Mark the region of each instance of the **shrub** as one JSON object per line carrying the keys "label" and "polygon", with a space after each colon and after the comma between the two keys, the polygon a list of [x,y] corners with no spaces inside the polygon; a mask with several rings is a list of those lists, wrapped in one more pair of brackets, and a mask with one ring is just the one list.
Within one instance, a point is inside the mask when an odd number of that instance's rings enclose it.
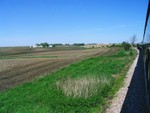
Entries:
{"label": "shrub", "polygon": [[126,51],[130,50],[131,46],[132,45],[127,42],[123,42],[122,45],[125,51]]}
{"label": "shrub", "polygon": [[120,50],[116,55],[119,57],[122,57],[128,55],[128,52],[124,50]]}
{"label": "shrub", "polygon": [[133,50],[132,52],[131,50],[129,54],[132,56],[134,54]]}
{"label": "shrub", "polygon": [[49,46],[50,45],[46,42],[39,44],[44,48],[48,48]]}

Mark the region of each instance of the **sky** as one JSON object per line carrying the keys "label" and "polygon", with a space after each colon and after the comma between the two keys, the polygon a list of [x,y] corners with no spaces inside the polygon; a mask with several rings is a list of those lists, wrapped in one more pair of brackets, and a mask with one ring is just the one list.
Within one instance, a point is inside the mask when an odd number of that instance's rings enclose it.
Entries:
{"label": "sky", "polygon": [[0,47],[7,46],[29,46],[44,42],[53,43],[61,43],[65,44],[82,43],[120,43],[124,41],[130,42],[131,37],[136,34],[137,42],[141,42],[143,33],[148,3],[148,0],[0,0]]}

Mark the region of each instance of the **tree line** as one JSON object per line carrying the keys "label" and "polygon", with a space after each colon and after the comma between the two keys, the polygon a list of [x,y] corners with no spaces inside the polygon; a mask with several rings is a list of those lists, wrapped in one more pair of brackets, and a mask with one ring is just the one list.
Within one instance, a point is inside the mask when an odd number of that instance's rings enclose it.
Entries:
{"label": "tree line", "polygon": [[46,42],[42,43],[39,44],[38,42],[36,45],[37,47],[41,47],[46,48],[51,47],[62,46],[66,45],[67,46],[84,46],[86,44],[82,43],[76,43],[69,45],[71,44],[64,44],[58,43],[54,44],[50,44]]}

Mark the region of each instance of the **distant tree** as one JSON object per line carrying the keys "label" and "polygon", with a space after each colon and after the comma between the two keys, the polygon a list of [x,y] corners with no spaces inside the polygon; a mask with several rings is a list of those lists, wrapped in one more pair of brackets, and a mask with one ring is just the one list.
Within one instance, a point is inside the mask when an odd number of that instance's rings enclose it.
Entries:
{"label": "distant tree", "polygon": [[37,43],[36,46],[39,47],[41,45]]}
{"label": "distant tree", "polygon": [[122,45],[125,51],[126,49],[126,51],[130,50],[131,46],[131,44],[127,42],[122,42]]}
{"label": "distant tree", "polygon": [[53,43],[52,47],[56,47],[55,43],[54,45]]}
{"label": "distant tree", "polygon": [[41,43],[40,45],[45,48],[48,48],[49,46],[49,45],[46,41],[45,43]]}
{"label": "distant tree", "polygon": [[115,47],[117,45],[114,43],[110,46]]}
{"label": "distant tree", "polygon": [[77,46],[84,46],[86,44],[82,43],[75,43],[72,45]]}
{"label": "distant tree", "polygon": [[132,46],[136,46],[135,45],[136,40],[137,42],[136,35],[132,35],[134,36],[130,38],[130,39]]}
{"label": "distant tree", "polygon": [[60,43],[51,44],[53,45],[53,47],[59,46],[63,46],[64,45]]}

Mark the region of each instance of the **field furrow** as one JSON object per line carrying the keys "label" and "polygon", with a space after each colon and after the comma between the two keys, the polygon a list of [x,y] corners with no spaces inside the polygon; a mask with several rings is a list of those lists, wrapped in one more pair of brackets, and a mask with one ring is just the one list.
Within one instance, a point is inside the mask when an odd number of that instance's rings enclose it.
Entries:
{"label": "field furrow", "polygon": [[[39,76],[42,76],[47,74],[74,62],[84,59],[88,57],[95,56],[99,56],[107,54],[112,54],[114,53],[119,49],[115,48],[98,48],[100,49],[95,49],[77,50],[67,50],[55,51],[53,50],[49,51],[45,50],[41,52],[25,53],[24,56],[23,56],[23,53],[21,52],[20,56],[17,52],[16,57],[16,59],[7,59],[7,58],[11,56],[12,55],[6,55],[6,59],[0,60],[0,65],[1,63],[0,70],[0,91],[10,88],[25,82],[28,82]],[[53,56],[59,56],[55,58],[45,58],[43,57],[48,55]],[[42,57],[36,58],[38,55],[42,55]],[[24,58],[24,57],[25,56],[29,56],[26,58]],[[34,58],[29,58],[31,57],[36,57]]]}

